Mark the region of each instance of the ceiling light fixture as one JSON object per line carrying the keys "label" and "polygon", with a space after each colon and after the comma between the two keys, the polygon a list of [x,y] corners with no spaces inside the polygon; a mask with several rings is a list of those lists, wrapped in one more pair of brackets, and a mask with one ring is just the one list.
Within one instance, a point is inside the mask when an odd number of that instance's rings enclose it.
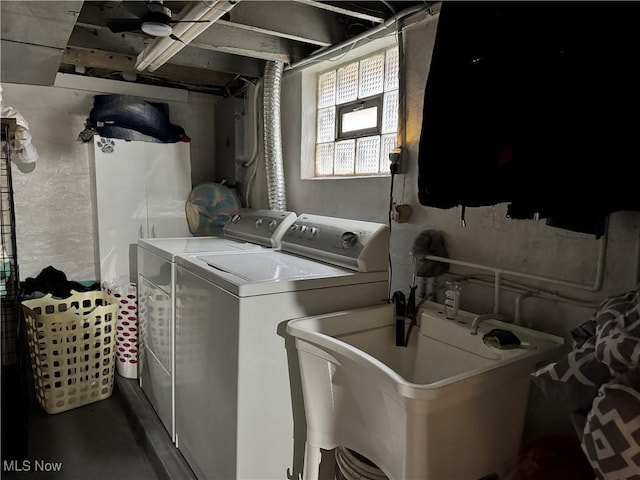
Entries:
{"label": "ceiling light fixture", "polygon": [[172,32],[172,27],[166,24],[155,22],[144,22],[141,26],[141,30],[145,33],[152,36],[157,37],[168,37]]}
{"label": "ceiling light fixture", "polygon": [[138,55],[136,63],[136,70],[141,71],[147,69],[152,72],[158,69],[217,20],[232,9],[240,0],[232,1],[222,1],[194,2],[194,5],[180,18],[188,18],[194,20],[209,20],[209,23],[178,23],[173,29],[173,36],[178,37],[182,41],[177,41],[167,36],[157,39],[149,45]]}

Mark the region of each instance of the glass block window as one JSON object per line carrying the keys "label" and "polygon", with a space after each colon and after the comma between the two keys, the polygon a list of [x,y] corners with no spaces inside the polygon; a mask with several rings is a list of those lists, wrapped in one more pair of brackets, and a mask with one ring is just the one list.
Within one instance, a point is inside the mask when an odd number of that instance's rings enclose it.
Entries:
{"label": "glass block window", "polygon": [[396,135],[398,128],[399,76],[398,53],[397,47],[393,47],[331,70],[321,72],[317,78],[317,111],[315,177],[382,175],[390,173],[389,154],[396,146]]}
{"label": "glass block window", "polygon": [[379,156],[380,158],[380,136],[358,138],[356,142],[356,155],[355,174],[368,174],[379,173],[380,167]]}
{"label": "glass block window", "polygon": [[333,71],[327,72],[319,76],[318,83],[318,108],[321,108],[335,105],[336,91],[336,72],[334,69]]}
{"label": "glass block window", "polygon": [[398,122],[398,89],[384,94],[382,117],[382,133],[385,134],[393,132],[397,132]]}
{"label": "glass block window", "polygon": [[331,107],[318,110],[317,121],[317,143],[331,142],[335,140],[335,107]]}
{"label": "glass block window", "polygon": [[358,63],[356,62],[341,68],[337,69],[337,83],[336,104],[340,104],[355,100],[358,98]]}
{"label": "glass block window", "polygon": [[334,175],[348,175],[354,173],[355,163],[355,140],[347,140],[334,143],[335,145]]}

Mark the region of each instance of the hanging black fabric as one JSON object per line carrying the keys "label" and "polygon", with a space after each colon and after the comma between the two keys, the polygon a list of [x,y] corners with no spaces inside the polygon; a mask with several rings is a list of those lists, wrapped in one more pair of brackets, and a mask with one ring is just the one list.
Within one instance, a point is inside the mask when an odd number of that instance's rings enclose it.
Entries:
{"label": "hanging black fabric", "polygon": [[425,92],[422,130],[420,142],[418,187],[420,204],[441,208],[463,205],[474,207],[509,202],[508,215],[512,218],[550,218],[555,226],[601,235],[606,215],[616,210],[640,210],[631,170],[640,153],[636,138],[639,131],[640,77],[635,66],[640,33],[636,26],[640,5],[635,2],[443,2]]}

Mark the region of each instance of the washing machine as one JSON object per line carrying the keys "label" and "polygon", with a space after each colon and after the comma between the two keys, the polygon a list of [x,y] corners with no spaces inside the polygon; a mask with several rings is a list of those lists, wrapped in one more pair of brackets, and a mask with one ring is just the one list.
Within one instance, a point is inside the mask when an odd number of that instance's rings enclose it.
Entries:
{"label": "washing machine", "polygon": [[281,250],[241,255],[218,253],[177,255],[176,261],[176,444],[199,479],[297,479],[303,470],[306,425],[297,354],[294,339],[286,333],[286,324],[291,319],[339,310],[386,303],[388,296],[389,227],[383,224],[305,214],[298,217],[283,236]]}
{"label": "washing machine", "polygon": [[224,252],[229,255],[265,252],[280,248],[281,238],[297,217],[294,212],[243,209],[236,215],[232,216],[223,229],[223,236],[216,237],[152,238],[138,240],[138,285],[139,357],[138,368],[140,385],[171,438],[175,442],[175,259],[178,254],[201,252]]}

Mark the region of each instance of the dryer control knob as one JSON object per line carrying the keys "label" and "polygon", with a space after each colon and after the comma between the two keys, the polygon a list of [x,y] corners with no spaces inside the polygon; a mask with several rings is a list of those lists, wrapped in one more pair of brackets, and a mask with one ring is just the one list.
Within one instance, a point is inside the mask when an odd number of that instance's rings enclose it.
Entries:
{"label": "dryer control knob", "polygon": [[276,228],[278,221],[274,219],[269,222],[268,226],[270,230],[274,230]]}
{"label": "dryer control knob", "polygon": [[255,227],[258,228],[262,225],[263,221],[264,220],[260,218],[255,221]]}
{"label": "dryer control knob", "polygon": [[354,247],[358,240],[358,236],[356,233],[352,232],[344,232],[342,235],[342,243],[344,248]]}
{"label": "dryer control knob", "polygon": [[238,214],[234,214],[231,218],[231,222],[235,224],[235,223],[239,222],[242,217]]}

